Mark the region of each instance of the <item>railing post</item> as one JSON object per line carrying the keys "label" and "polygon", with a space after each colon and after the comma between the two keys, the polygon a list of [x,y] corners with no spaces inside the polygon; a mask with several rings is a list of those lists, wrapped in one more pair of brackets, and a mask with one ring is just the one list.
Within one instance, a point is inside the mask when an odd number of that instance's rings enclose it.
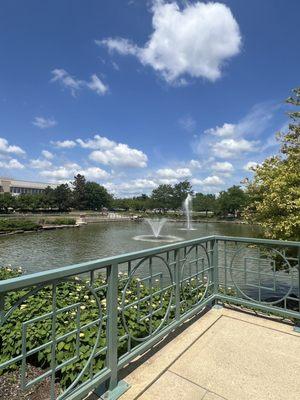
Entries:
{"label": "railing post", "polygon": [[107,346],[106,365],[111,371],[109,380],[104,387],[100,385],[100,387],[95,391],[102,399],[109,400],[115,400],[125,392],[130,386],[124,381],[118,381],[118,263],[107,266],[107,297],[106,301],[107,311],[107,319],[106,328]]}
{"label": "railing post", "polygon": [[180,318],[180,271],[180,249],[176,249],[175,252],[175,319],[178,321]]}
{"label": "railing post", "polygon": [[[298,296],[299,298],[298,311],[300,315],[300,247],[298,247],[298,280]],[[299,320],[295,322],[294,331],[300,333],[300,317]]]}
{"label": "railing post", "polygon": [[[218,241],[216,238],[215,240],[211,242],[213,247],[212,250],[212,257],[213,275],[213,279],[214,295],[217,296],[219,291],[219,282],[218,259]],[[217,300],[214,300],[214,308],[220,308],[220,304],[219,306]]]}

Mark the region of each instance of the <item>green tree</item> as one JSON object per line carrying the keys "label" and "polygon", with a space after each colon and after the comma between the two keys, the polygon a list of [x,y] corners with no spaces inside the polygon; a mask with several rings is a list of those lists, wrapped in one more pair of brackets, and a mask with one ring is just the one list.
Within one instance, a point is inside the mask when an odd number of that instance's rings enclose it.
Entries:
{"label": "green tree", "polygon": [[216,198],[214,194],[210,194],[196,193],[193,200],[193,209],[196,211],[205,211],[207,217],[209,211],[212,212],[216,211],[215,210],[216,204]]}
{"label": "green tree", "polygon": [[106,207],[108,208],[111,206],[112,202],[112,197],[108,192],[105,187],[102,186],[95,182],[87,182],[85,185],[85,194],[86,208],[92,210],[98,210],[102,208],[102,207]]}
{"label": "green tree", "polygon": [[172,208],[176,209],[181,207],[188,194],[192,194],[193,193],[191,183],[186,180],[184,181],[174,185],[173,192],[174,190],[173,201],[173,206]]}
{"label": "green tree", "polygon": [[171,184],[162,184],[152,191],[151,197],[152,203],[154,208],[160,208],[165,209],[172,208],[174,203],[174,190]]}
{"label": "green tree", "polygon": [[8,213],[9,211],[9,209],[15,209],[16,205],[16,200],[14,196],[13,196],[9,193],[0,193],[0,211],[4,213]]}
{"label": "green tree", "polygon": [[[277,138],[281,144],[280,151],[278,155],[266,159],[262,164],[255,168],[255,174],[253,180],[248,184],[247,188],[250,198],[250,204],[245,213],[246,217],[249,222],[260,224],[263,227],[265,236],[270,238],[296,240],[300,240],[300,111],[293,111],[288,113],[291,120],[287,133],[281,133],[277,134]],[[293,90],[294,96],[287,99],[287,103],[294,106],[300,106],[300,88]]]}
{"label": "green tree", "polygon": [[59,211],[68,211],[72,203],[72,194],[71,190],[68,185],[69,184],[62,184],[57,186],[54,190],[54,194],[55,204]]}
{"label": "green tree", "polygon": [[86,192],[86,180],[84,176],[80,174],[77,174],[74,178],[74,180],[72,184],[74,189],[73,190],[73,202],[74,208],[78,210],[82,210],[86,209],[87,205]]}
{"label": "green tree", "polygon": [[229,214],[233,214],[236,216],[241,213],[241,212],[246,206],[248,202],[248,194],[243,191],[240,186],[234,185],[225,191],[221,191],[219,196],[216,202],[217,213],[225,217]]}

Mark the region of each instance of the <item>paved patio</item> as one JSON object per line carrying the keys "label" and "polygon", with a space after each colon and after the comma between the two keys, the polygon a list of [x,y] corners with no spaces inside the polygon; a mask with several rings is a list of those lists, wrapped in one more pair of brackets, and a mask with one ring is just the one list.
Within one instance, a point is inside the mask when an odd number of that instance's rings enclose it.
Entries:
{"label": "paved patio", "polygon": [[187,400],[300,400],[300,334],[293,331],[293,326],[275,320],[260,317],[246,313],[223,308],[219,310],[212,309],[194,322],[187,324],[186,328],[165,344],[159,344],[150,354],[141,357],[131,364],[125,373],[124,379],[131,385],[130,389],[122,396],[120,400],[174,400],[178,399]]}

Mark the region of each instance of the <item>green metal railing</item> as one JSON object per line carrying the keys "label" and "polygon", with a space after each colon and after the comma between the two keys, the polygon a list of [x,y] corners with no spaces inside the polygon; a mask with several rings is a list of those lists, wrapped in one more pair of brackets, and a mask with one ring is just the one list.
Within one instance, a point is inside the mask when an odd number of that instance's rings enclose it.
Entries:
{"label": "green metal railing", "polygon": [[[274,314],[297,321],[300,321],[300,243],[236,237],[210,236],[99,260],[0,281],[0,370],[3,374],[17,367],[20,371],[21,388],[25,390],[47,380],[51,399],[81,399],[92,390],[96,389],[97,393],[108,399],[115,399],[127,389],[126,383],[118,380],[118,371],[137,356],[143,353],[185,321],[205,308],[217,303],[228,303],[255,309]],[[27,372],[30,364],[43,366],[41,373],[33,377]]]}

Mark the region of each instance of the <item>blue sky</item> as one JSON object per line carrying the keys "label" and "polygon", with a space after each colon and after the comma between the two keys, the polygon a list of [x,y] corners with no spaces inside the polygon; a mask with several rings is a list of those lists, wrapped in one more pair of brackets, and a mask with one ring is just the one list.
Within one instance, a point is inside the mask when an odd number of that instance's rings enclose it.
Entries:
{"label": "blue sky", "polygon": [[173,183],[189,178],[196,191],[216,193],[252,174],[246,169],[278,151],[273,133],[287,125],[286,109],[283,101],[299,83],[299,53],[298,18],[300,11],[299,0],[257,0],[247,1],[235,0],[212,3],[192,1],[165,2],[161,1],[74,0],[28,1],[3,0],[1,4],[0,45],[0,175],[49,182],[67,182],[78,172],[104,185],[116,195],[127,196],[148,193],[160,183]]}

